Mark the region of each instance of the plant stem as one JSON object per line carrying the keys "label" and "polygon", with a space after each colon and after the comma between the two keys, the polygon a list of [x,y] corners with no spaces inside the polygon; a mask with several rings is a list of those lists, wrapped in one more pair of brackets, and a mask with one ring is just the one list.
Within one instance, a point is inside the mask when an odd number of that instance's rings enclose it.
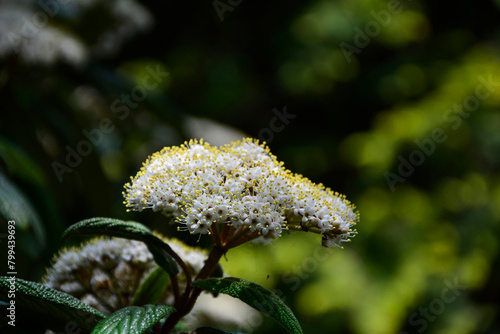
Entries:
{"label": "plant stem", "polygon": [[231,249],[256,238],[260,235],[259,232],[255,231],[250,233],[249,230],[248,226],[244,226],[239,228],[232,238],[228,240],[224,243],[224,247],[227,249]]}
{"label": "plant stem", "polygon": [[184,261],[180,258],[178,254],[172,250],[172,249],[168,244],[164,243],[163,243],[159,245],[161,247],[170,255],[175,259],[182,269],[186,278],[187,283],[187,287],[191,285],[192,281],[191,275]]}
{"label": "plant stem", "polygon": [[174,294],[174,304],[177,304],[179,299],[179,294],[180,294],[178,282],[177,275],[174,274],[169,276],[171,281]]}
{"label": "plant stem", "polygon": [[[191,311],[199,295],[201,294],[202,290],[189,284],[182,296],[177,306],[176,312],[170,315],[162,326],[161,334],[167,334],[171,332],[180,319],[181,319]],[[203,267],[194,280],[204,279],[209,278],[216,267],[221,257],[226,253],[227,249],[214,245]]]}
{"label": "plant stem", "polygon": [[321,229],[317,227],[309,226],[298,225],[292,224],[288,224],[287,227],[290,230],[295,230],[300,231],[311,232],[319,234],[321,234]]}
{"label": "plant stem", "polygon": [[228,223],[226,224],[225,224],[222,231],[221,239],[225,244],[225,241],[231,233],[234,233],[235,229],[235,228]]}
{"label": "plant stem", "polygon": [[210,228],[211,234],[212,232],[211,236],[214,242],[217,247],[221,247],[221,237],[219,229],[218,223],[214,223]]}
{"label": "plant stem", "polygon": [[235,228],[232,236],[225,236],[227,237],[223,240],[223,244],[226,249],[229,249],[233,247],[228,247],[229,244],[233,243],[239,238],[247,234],[248,226],[245,225],[240,227],[236,230]]}
{"label": "plant stem", "polygon": [[[186,280],[186,289],[191,286],[192,280],[190,272],[185,263],[175,251],[166,243],[164,242],[156,244],[164,250],[171,256],[172,256],[179,265],[184,273]],[[174,306],[177,307],[180,302],[180,297],[181,299],[180,292],[178,282],[177,274],[169,275],[171,281],[174,294]]]}

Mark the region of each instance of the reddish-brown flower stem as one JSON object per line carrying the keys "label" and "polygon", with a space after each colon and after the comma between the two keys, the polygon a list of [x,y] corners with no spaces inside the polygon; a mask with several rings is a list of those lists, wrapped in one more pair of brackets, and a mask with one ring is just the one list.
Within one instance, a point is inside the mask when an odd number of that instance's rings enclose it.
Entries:
{"label": "reddish-brown flower stem", "polygon": [[212,239],[217,247],[222,247],[221,243],[222,241],[219,229],[218,223],[215,223],[211,225],[210,230],[212,234],[211,235]]}
{"label": "reddish-brown flower stem", "polygon": [[290,230],[295,230],[300,231],[311,232],[319,234],[322,234],[320,228],[312,226],[307,226],[291,224],[288,224],[287,227]]}
{"label": "reddish-brown flower stem", "polygon": [[255,232],[248,233],[247,229],[247,234],[241,235],[236,238],[231,239],[226,245],[225,247],[228,249],[234,248],[244,243],[252,240],[255,239],[260,236],[260,235],[258,231],[253,231]]}
{"label": "reddish-brown flower stem", "polygon": [[171,281],[174,294],[174,304],[176,304],[178,302],[180,293],[178,281],[176,273],[171,275],[169,275]]}
{"label": "reddish-brown flower stem", "polygon": [[248,226],[244,225],[243,226],[239,228],[236,231],[233,227],[234,232],[235,231],[233,235],[232,236],[228,236],[224,239],[223,240],[223,244],[226,249],[234,248],[232,247],[228,247],[229,244],[233,243],[241,237],[248,234]]}
{"label": "reddish-brown flower stem", "polygon": [[176,252],[173,251],[171,247],[167,244],[162,242],[161,246],[166,252],[174,258],[179,265],[183,271],[186,278],[187,286],[191,286],[192,280],[191,275],[185,263]]}
{"label": "reddish-brown flower stem", "polygon": [[[186,289],[176,307],[176,312],[170,315],[162,327],[161,334],[166,334],[171,332],[179,320],[181,319],[190,312],[202,290],[196,287],[194,287],[190,284]],[[225,253],[227,249],[214,245],[205,263],[205,264],[196,277],[195,280],[204,279],[209,278],[216,267],[220,259]]]}
{"label": "reddish-brown flower stem", "polygon": [[231,233],[234,233],[235,229],[234,227],[229,224],[225,224],[222,231],[221,238],[222,242],[224,243],[225,241]]}

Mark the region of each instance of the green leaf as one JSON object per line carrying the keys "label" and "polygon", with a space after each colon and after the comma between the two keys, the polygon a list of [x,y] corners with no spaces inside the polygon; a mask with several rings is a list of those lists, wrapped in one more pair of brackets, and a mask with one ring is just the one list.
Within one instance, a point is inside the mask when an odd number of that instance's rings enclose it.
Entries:
{"label": "green leaf", "polygon": [[[152,254],[157,265],[164,269],[168,274],[173,275],[177,275],[179,272],[179,268],[177,265],[177,263],[172,256],[162,248],[156,245],[146,243],[149,250]],[[159,238],[158,240],[163,243]]]}
{"label": "green leaf", "polygon": [[137,334],[142,334],[165,316],[174,312],[175,310],[173,307],[161,304],[155,305],[146,305],[142,307],[134,306],[130,306],[119,310],[115,312],[108,317],[97,324],[91,334],[112,334],[118,333]]}
{"label": "green leaf", "polygon": [[153,235],[147,227],[140,223],[131,221],[125,221],[117,219],[98,217],[94,218],[88,219],[79,222],[71,226],[63,232],[62,238],[65,240],[71,236],[82,235],[94,235],[99,234],[125,238],[130,239],[133,237],[133,239],[147,242],[148,241],[157,242],[157,237]]}
{"label": "green leaf", "polygon": [[0,213],[7,221],[15,218],[18,234],[15,241],[19,246],[19,259],[23,262],[18,269],[19,273],[29,268],[35,272],[42,269],[42,261],[38,261],[37,265],[33,267],[29,260],[36,261],[48,254],[53,254],[57,249],[60,235],[63,230],[63,225],[53,197],[54,189],[49,187],[46,176],[39,163],[19,146],[0,135],[0,170],[5,170],[4,176],[10,181],[11,185],[0,185]]}
{"label": "green leaf", "polygon": [[290,309],[286,305],[277,295],[261,286],[252,282],[238,278],[229,277],[223,278],[212,278],[194,281],[192,285],[207,291],[223,293],[239,299],[257,310],[270,316],[283,326],[289,333],[297,334],[302,333],[300,325]]}
{"label": "green leaf", "polygon": [[0,172],[0,216],[7,220],[15,219],[16,223],[16,228],[20,231],[32,233],[36,238],[37,248],[34,252],[38,252],[45,247],[46,241],[46,236],[43,224],[36,210],[27,196],[19,188]]}
{"label": "green leaf", "polygon": [[[90,333],[96,324],[105,317],[105,315],[74,297],[60,291],[55,290],[41,284],[35,282],[31,282],[16,278],[13,280],[8,277],[2,276],[0,279],[0,299],[5,302],[10,303],[11,300],[15,300],[16,314],[17,319],[17,312],[29,313],[30,317],[36,316],[44,320],[44,324],[50,325],[48,327],[54,330],[65,330],[69,323],[71,327],[78,328],[87,333]],[[11,294],[13,289],[15,292],[15,298]],[[10,288],[14,284],[14,289]]]}
{"label": "green leaf", "polygon": [[19,146],[15,144],[10,140],[0,137],[0,156],[5,162],[8,168],[8,171],[14,174],[29,183],[40,186],[48,184],[43,170],[37,162]]}
{"label": "green leaf", "polygon": [[104,235],[136,240],[144,242],[153,256],[156,263],[166,271],[170,275],[175,275],[179,273],[179,268],[176,261],[164,248],[171,248],[160,239],[152,234],[149,229],[140,223],[131,221],[123,221],[118,219],[106,218],[93,218],[81,221],[69,227],[63,234],[63,241],[72,236],[91,235]]}
{"label": "green leaf", "polygon": [[164,270],[164,269],[158,266],[151,271],[144,281],[139,287],[136,291],[134,295],[130,304],[132,306],[140,306],[148,304],[154,304],[159,302],[167,287],[168,286],[169,278],[168,274]]}

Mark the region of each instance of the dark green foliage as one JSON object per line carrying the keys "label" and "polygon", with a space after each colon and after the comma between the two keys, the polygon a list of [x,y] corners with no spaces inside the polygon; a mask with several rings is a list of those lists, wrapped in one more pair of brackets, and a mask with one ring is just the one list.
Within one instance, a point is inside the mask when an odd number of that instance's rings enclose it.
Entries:
{"label": "dark green foliage", "polygon": [[208,291],[226,294],[235,298],[239,299],[257,310],[270,316],[283,326],[290,333],[297,334],[303,332],[299,324],[292,312],[280,298],[272,292],[255,283],[240,278],[228,277],[223,278],[210,278],[193,282],[193,285],[201,289]]}
{"label": "dark green foliage", "polygon": [[161,297],[163,296],[164,292],[167,287],[169,282],[169,278],[168,274],[164,270],[164,269],[158,266],[150,272],[143,283],[139,286],[132,299],[131,304],[133,306],[140,306],[148,304],[154,304],[160,302]]}
{"label": "dark green foliage", "polygon": [[[105,317],[102,313],[73,297],[67,294],[47,287],[38,283],[25,281],[21,279],[15,279],[13,285],[11,280],[7,277],[0,277],[0,300],[7,303],[14,301],[16,309],[15,312],[17,318],[27,322],[33,321],[40,324],[40,328],[44,325],[53,330],[66,330],[68,326],[81,329],[85,333],[90,333],[96,324]],[[12,284],[14,287],[15,297],[10,296]],[[23,323],[18,320],[17,325],[23,326]]]}
{"label": "dark green foliage", "polygon": [[142,334],[165,316],[174,312],[176,310],[169,306],[159,304],[157,305],[146,305],[141,307],[131,306],[118,310],[99,323],[97,325],[92,332],[92,334],[113,334],[117,333]]}

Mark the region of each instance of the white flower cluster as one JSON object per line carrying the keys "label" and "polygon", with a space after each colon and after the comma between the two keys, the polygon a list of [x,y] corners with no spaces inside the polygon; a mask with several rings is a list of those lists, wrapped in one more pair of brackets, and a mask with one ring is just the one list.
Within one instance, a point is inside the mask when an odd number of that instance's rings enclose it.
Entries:
{"label": "white flower cluster", "polygon": [[176,214],[178,222],[186,227],[192,233],[206,234],[211,233],[221,225],[228,225],[234,228],[234,234],[247,229],[249,234],[256,232],[263,241],[280,236],[283,229],[291,229],[316,232],[323,234],[323,246],[339,245],[357,232],[351,229],[359,218],[354,206],[341,195],[320,184],[318,185],[300,175],[291,173],[272,155],[267,147],[250,138],[246,139],[220,147],[214,147],[202,141],[193,140],[179,147],[167,147],[151,156],[131,182],[126,184],[124,193],[126,206],[134,210],[152,209],[156,211]]}
{"label": "white flower cluster", "polygon": [[[118,238],[98,238],[90,241],[81,247],[76,247],[63,250],[53,259],[53,264],[47,271],[42,283],[51,288],[70,294],[107,315],[121,308],[128,306],[132,300],[134,293],[150,272],[156,265],[153,258],[146,245],[142,242]],[[206,258],[206,253],[199,249],[187,247],[175,239],[164,239],[186,264],[190,272],[194,276],[200,271]],[[173,304],[173,293],[166,295],[165,304]],[[179,284],[183,285],[183,274],[179,273]]]}
{"label": "white flower cluster", "polygon": [[[150,28],[153,22],[153,16],[140,2],[133,0],[109,1],[101,0],[44,1],[30,0],[2,0],[0,4],[0,58],[16,54],[27,63],[32,64],[38,63],[52,65],[60,60],[75,66],[82,66],[93,56],[107,56],[118,52],[122,44],[131,37]],[[89,41],[89,46],[82,42],[77,31],[73,31],[75,26],[83,24],[88,15],[96,8],[107,12],[111,20],[108,25],[99,31],[95,40]]]}

